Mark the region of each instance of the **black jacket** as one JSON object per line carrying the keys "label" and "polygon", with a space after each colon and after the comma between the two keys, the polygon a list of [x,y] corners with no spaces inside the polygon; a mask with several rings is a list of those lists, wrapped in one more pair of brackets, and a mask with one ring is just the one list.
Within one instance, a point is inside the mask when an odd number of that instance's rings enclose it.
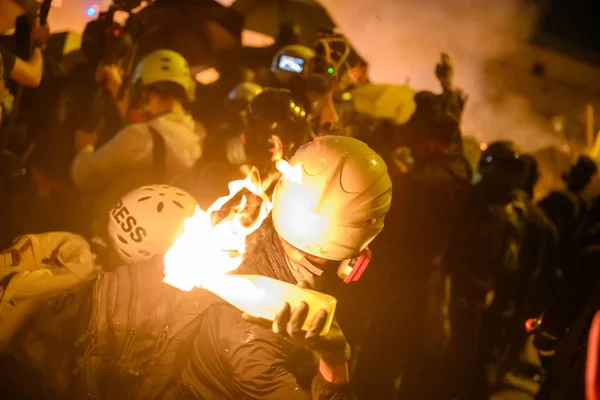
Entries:
{"label": "black jacket", "polygon": [[[315,354],[293,346],[271,331],[243,320],[240,311],[227,304],[215,304],[203,315],[202,322],[193,342],[186,361],[173,394],[174,398],[219,400],[224,399],[284,399],[288,400],[301,399],[338,400],[355,398],[349,385],[335,385],[325,381],[318,371],[318,359]],[[285,263],[283,251],[269,219],[263,225],[254,238],[258,243],[238,271],[242,273],[260,274],[288,282],[294,281]]]}

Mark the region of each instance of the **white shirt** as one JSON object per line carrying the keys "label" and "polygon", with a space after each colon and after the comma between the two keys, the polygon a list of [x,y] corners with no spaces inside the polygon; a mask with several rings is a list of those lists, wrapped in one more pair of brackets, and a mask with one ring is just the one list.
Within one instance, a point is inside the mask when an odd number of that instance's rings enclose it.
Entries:
{"label": "white shirt", "polygon": [[89,146],[80,151],[74,159],[71,168],[71,177],[75,185],[82,190],[95,190],[104,188],[121,176],[125,173],[139,168],[152,167],[153,141],[148,125],[152,125],[163,138],[165,143],[167,170],[169,174],[175,175],[193,166],[201,156],[201,142],[205,134],[204,129],[194,121],[192,117],[186,114],[170,113],[161,116],[147,123],[134,124],[126,127],[110,141],[100,148],[94,151],[93,147]]}

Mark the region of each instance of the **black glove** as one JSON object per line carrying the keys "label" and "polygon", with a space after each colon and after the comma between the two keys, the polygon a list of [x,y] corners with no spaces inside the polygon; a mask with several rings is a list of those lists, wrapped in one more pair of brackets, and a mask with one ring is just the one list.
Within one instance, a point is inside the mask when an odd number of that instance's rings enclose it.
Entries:
{"label": "black glove", "polygon": [[329,331],[324,337],[320,335],[326,323],[328,315],[326,310],[323,309],[316,313],[310,324],[308,331],[303,331],[302,327],[305,323],[309,309],[308,305],[304,301],[296,309],[292,310],[290,305],[286,303],[283,309],[276,315],[272,325],[274,333],[278,333],[299,347],[303,347],[308,348],[317,352],[325,363],[332,365],[342,364],[347,362],[350,357],[350,347],[347,342],[344,334],[338,324],[334,319]]}
{"label": "black glove", "polygon": [[[245,320],[265,326],[271,326],[272,330],[297,346],[310,349],[317,352],[325,363],[332,365],[336,365],[346,363],[350,357],[350,347],[346,340],[345,336],[335,318],[332,322],[329,332],[325,336],[320,335],[324,328],[328,317],[327,311],[323,309],[317,312],[310,323],[308,331],[302,330],[308,315],[309,307],[304,301],[296,309],[292,310],[289,303],[285,303],[284,307],[274,318],[273,322],[269,322],[262,319],[243,314]],[[302,281],[299,286],[307,287]]]}

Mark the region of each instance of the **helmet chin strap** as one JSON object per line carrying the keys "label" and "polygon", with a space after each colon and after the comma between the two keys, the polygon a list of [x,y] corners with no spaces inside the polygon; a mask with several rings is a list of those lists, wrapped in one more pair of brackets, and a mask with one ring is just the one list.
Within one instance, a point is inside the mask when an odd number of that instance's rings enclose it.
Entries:
{"label": "helmet chin strap", "polygon": [[323,273],[323,270],[317,267],[309,261],[306,257],[302,256],[298,261],[296,261],[298,264],[305,268],[310,272],[315,275],[320,277]]}
{"label": "helmet chin strap", "polygon": [[303,281],[308,282],[313,287],[315,287],[317,278],[322,276],[324,271],[313,264],[302,254],[292,246],[283,240],[281,238],[281,241],[285,256],[293,276],[298,282]]}

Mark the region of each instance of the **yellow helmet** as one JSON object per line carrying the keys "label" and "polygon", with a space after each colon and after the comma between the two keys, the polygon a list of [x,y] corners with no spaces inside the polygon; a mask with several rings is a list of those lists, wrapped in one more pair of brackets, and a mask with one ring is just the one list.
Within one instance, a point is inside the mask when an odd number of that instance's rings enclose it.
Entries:
{"label": "yellow helmet", "polygon": [[290,172],[285,174],[279,182],[274,192],[272,216],[275,229],[282,239],[299,249],[311,255],[330,260],[345,260],[357,257],[380,232],[383,227],[384,218],[391,206],[391,180],[387,172],[387,167],[382,158],[364,143],[354,138],[337,136],[322,136],[299,148],[290,162]]}
{"label": "yellow helmet", "polygon": [[190,66],[184,57],[175,51],[169,50],[158,50],[150,53],[143,58],[138,64],[134,72],[132,81],[134,84],[138,82],[144,85],[149,85],[161,82],[172,82],[182,87],[190,101],[194,101],[196,85],[191,73]]}

